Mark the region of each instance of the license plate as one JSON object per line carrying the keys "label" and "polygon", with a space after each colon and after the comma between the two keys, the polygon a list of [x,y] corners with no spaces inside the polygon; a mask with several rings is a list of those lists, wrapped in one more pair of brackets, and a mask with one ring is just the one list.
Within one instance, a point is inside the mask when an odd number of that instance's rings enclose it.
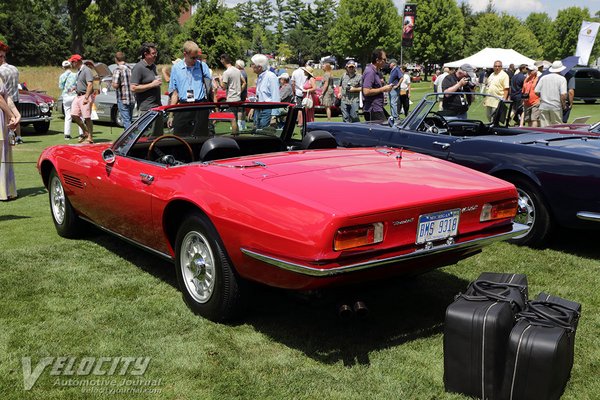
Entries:
{"label": "license plate", "polygon": [[460,213],[460,209],[454,209],[445,211],[421,215],[419,218],[416,239],[416,243],[419,244],[446,239],[448,237],[457,235]]}

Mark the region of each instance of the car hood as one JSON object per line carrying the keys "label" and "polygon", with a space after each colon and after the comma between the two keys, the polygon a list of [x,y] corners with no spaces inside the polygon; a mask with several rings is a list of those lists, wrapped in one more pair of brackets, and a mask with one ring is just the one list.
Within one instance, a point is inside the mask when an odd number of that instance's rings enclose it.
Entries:
{"label": "car hood", "polygon": [[481,137],[489,141],[513,143],[534,146],[539,146],[556,149],[581,155],[586,155],[600,158],[600,137],[596,136],[581,134],[574,134],[548,133],[543,133],[527,133],[510,136],[489,136]]}
{"label": "car hood", "polygon": [[44,102],[49,103],[54,101],[54,98],[48,95],[43,94],[29,91],[19,90],[19,102],[30,102],[38,104]]}
{"label": "car hood", "polygon": [[316,208],[333,210],[347,213],[384,211],[398,206],[411,207],[426,203],[444,202],[458,198],[472,198],[478,195],[505,191],[508,196],[516,193],[513,185],[485,174],[444,161],[416,153],[385,148],[370,149],[348,149],[304,151],[224,160],[202,165],[219,174],[227,175],[232,178]]}

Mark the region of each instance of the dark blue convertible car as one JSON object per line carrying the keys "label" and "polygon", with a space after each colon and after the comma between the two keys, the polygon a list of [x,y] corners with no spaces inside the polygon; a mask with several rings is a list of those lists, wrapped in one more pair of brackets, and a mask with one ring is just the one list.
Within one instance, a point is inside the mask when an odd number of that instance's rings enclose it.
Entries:
{"label": "dark blue convertible car", "polygon": [[458,94],[469,106],[466,119],[457,119],[448,111],[440,110],[440,95],[431,94],[425,96],[408,117],[397,126],[391,126],[386,122],[354,123],[309,123],[308,131],[326,131],[334,136],[339,146],[346,147],[381,146],[401,147],[448,160],[501,178],[511,182],[516,186],[519,194],[519,214],[516,221],[530,225],[530,231],[515,239],[515,243],[532,246],[543,246],[552,230],[557,226],[573,228],[600,228],[600,137],[573,131],[569,134],[532,131],[508,126],[511,119],[511,104],[496,98],[498,108],[491,121],[487,119],[484,104],[485,94]]}

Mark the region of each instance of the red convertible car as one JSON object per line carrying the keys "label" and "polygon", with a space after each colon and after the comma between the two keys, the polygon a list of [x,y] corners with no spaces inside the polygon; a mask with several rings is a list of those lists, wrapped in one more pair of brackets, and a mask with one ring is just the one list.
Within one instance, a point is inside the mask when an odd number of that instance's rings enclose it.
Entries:
{"label": "red convertible car", "polygon": [[[517,192],[511,183],[428,156],[391,148],[338,149],[332,136],[297,126],[297,115],[304,110],[284,103],[247,102],[163,106],[145,113],[113,143],[53,146],[45,149],[37,165],[49,194],[51,215],[59,235],[76,239],[85,221],[176,263],[177,278],[186,303],[195,312],[216,322],[232,318],[241,305],[246,281],[253,281],[282,288],[302,290],[383,278],[392,275],[420,272],[450,264],[478,252],[485,244],[522,233],[524,226],[512,223],[517,209]],[[212,113],[231,114],[232,107],[256,118],[238,123],[212,117]]]}

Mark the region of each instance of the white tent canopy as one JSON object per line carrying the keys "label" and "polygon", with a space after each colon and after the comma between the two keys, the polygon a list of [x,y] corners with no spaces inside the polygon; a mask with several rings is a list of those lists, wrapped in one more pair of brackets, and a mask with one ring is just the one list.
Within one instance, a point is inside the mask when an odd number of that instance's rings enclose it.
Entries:
{"label": "white tent canopy", "polygon": [[447,67],[459,68],[462,64],[468,63],[475,68],[492,68],[495,61],[498,60],[502,61],[504,67],[507,68],[510,64],[514,64],[517,69],[520,64],[534,64],[535,60],[526,57],[512,49],[492,48],[486,48],[466,58],[456,61],[443,64]]}

